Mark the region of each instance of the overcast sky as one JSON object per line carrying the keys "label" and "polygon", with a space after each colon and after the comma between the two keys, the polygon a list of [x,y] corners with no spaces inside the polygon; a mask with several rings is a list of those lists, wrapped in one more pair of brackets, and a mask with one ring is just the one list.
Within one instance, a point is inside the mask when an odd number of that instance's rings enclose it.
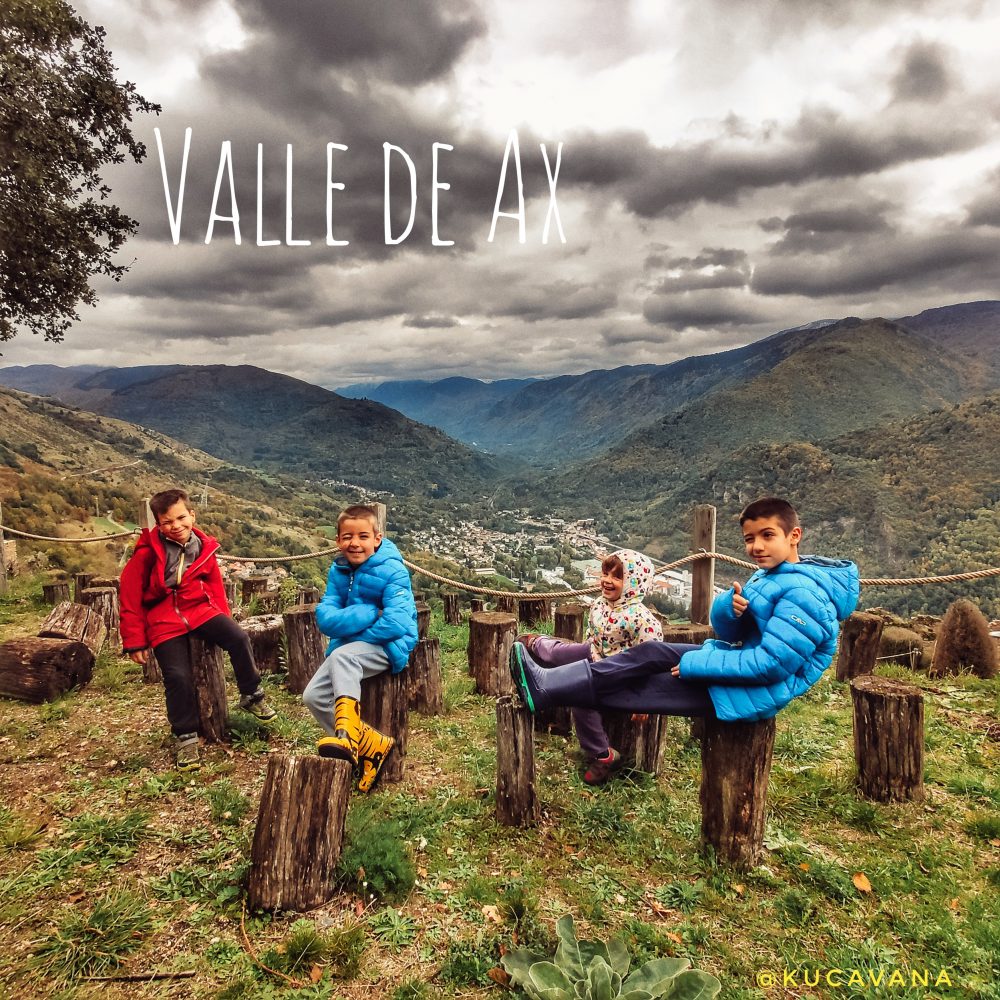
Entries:
{"label": "overcast sky", "polygon": [[[104,27],[121,73],[164,112],[134,124],[150,156],[108,176],[118,201],[141,225],[126,250],[136,263],[121,284],[99,284],[100,300],[57,346],[24,332],[3,347],[4,364],[252,363],[328,386],[382,379],[545,375],[675,359],[734,346],[822,317],[909,315],[927,307],[1000,296],[1000,2],[948,0],[618,0],[299,0],[80,0],[79,11]],[[383,143],[405,148],[416,168],[416,222],[404,243],[385,245]],[[501,214],[489,239],[508,135],[517,129],[525,199],[525,243],[515,218]],[[193,129],[178,242],[174,245],[153,127],[161,128],[171,201],[176,212],[185,128]],[[401,235],[409,215],[410,187],[402,156],[393,152],[390,191],[393,237]],[[312,245],[258,245],[257,144],[263,144],[261,216],[263,240],[286,240],[286,146],[292,144],[292,238]],[[229,140],[242,243],[235,245],[229,180],[223,170],[211,245],[205,243],[225,140]],[[438,235],[453,246],[432,246],[432,143],[450,144],[438,157]],[[552,213],[547,244],[541,242],[551,199],[542,143],[552,170],[563,143],[555,199],[565,243]],[[332,237],[350,245],[327,246],[327,143],[347,145],[332,152]],[[516,211],[516,175],[510,159],[501,212]]]}

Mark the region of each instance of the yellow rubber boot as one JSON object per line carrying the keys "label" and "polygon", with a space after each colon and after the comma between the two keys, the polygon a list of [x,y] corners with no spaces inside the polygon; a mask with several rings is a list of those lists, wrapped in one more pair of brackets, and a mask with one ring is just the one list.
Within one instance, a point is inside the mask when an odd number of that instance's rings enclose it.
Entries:
{"label": "yellow rubber boot", "polygon": [[359,791],[366,793],[372,790],[377,781],[386,760],[396,745],[394,738],[385,735],[365,723],[362,723],[358,746],[358,759],[361,772],[357,787]]}
{"label": "yellow rubber boot", "polygon": [[320,756],[347,760],[355,767],[358,763],[358,743],[361,730],[360,710],[359,701],[342,695],[335,700],[335,734],[321,738],[316,745]]}

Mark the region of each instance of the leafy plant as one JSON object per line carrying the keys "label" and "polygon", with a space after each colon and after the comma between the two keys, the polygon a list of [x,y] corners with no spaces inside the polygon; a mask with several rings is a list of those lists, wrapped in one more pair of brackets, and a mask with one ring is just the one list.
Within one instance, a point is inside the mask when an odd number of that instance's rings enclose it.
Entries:
{"label": "leafy plant", "polygon": [[417,927],[412,918],[391,907],[388,907],[369,919],[374,935],[387,944],[397,947],[404,947],[412,943],[416,937]]}
{"label": "leafy plant", "polygon": [[556,932],[559,942],[553,960],[525,949],[512,950],[502,957],[501,964],[516,986],[520,986],[532,1000],[652,1000],[659,998],[707,1000],[721,992],[721,984],[714,976],[690,968],[690,960],[678,958],[652,959],[628,975],[631,958],[623,942],[616,939],[607,942],[576,939],[572,916],[567,914],[556,922]]}
{"label": "leafy plant", "polygon": [[700,879],[693,884],[682,882],[674,882],[661,887],[656,893],[658,900],[666,906],[684,913],[691,913],[696,909],[705,887],[704,881]]}
{"label": "leafy plant", "polygon": [[205,788],[202,793],[209,803],[212,819],[219,823],[238,824],[250,809],[250,801],[229,779],[223,779]]}
{"label": "leafy plant", "polygon": [[414,888],[416,872],[408,849],[402,838],[399,821],[376,818],[370,806],[352,809],[348,814],[345,844],[338,867],[338,874],[344,884],[363,894],[373,894],[382,899],[396,900],[404,898]]}
{"label": "leafy plant", "polygon": [[45,828],[45,823],[31,818],[24,817],[4,807],[0,807],[0,849],[7,851],[21,850],[33,846],[40,838]]}

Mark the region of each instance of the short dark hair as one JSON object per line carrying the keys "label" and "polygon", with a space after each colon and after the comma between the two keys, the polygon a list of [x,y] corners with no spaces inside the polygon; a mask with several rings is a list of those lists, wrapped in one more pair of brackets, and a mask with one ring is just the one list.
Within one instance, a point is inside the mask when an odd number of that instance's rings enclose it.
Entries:
{"label": "short dark hair", "polygon": [[624,577],[624,565],[619,556],[613,554],[607,556],[602,560],[601,567],[602,573]]}
{"label": "short dark hair", "polygon": [[800,527],[799,517],[794,507],[786,500],[774,497],[765,497],[755,501],[747,506],[740,515],[739,522],[741,526],[748,520],[757,520],[762,518],[775,517],[779,522],[787,535],[796,527]]}
{"label": "short dark hair", "polygon": [[371,523],[376,533],[379,531],[379,519],[374,507],[359,504],[348,507],[339,514],[337,521],[337,530],[339,535],[340,528],[343,522],[348,519],[368,519]]}
{"label": "short dark hair", "polygon": [[176,487],[153,494],[149,501],[149,505],[155,519],[159,522],[159,518],[178,502],[183,502],[190,511],[189,495],[182,489]]}

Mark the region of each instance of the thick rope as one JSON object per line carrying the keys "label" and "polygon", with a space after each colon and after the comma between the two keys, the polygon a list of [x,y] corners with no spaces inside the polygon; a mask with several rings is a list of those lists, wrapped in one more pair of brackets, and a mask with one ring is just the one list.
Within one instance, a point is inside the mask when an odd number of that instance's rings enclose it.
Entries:
{"label": "thick rope", "polygon": [[91,543],[128,537],[139,533],[137,529],[109,535],[80,538],[63,538],[33,534],[11,528],[5,524],[0,524],[0,532],[7,533],[30,539],[62,543]]}

